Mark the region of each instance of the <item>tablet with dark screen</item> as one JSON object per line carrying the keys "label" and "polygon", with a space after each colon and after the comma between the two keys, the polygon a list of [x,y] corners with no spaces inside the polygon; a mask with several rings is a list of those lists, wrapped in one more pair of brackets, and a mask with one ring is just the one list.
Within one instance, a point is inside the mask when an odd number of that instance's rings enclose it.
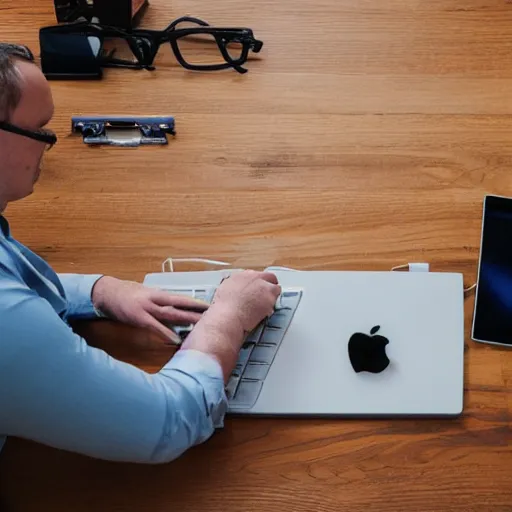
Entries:
{"label": "tablet with dark screen", "polygon": [[472,338],[476,341],[507,345],[512,347],[512,198],[508,198],[496,196],[486,196],[484,203],[480,256],[475,306],[473,319]]}

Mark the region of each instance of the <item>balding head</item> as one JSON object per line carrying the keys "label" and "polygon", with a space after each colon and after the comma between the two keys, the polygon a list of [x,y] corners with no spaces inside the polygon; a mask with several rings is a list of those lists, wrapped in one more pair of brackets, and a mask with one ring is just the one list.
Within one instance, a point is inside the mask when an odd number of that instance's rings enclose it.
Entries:
{"label": "balding head", "polygon": [[41,161],[46,144],[26,134],[38,133],[53,117],[53,102],[49,84],[40,69],[34,64],[31,52],[24,47],[9,45],[0,43],[0,121],[7,122],[16,129],[25,130],[24,136],[0,125],[0,212],[4,209],[8,202],[18,200],[32,193],[34,184],[39,176]]}
{"label": "balding head", "polygon": [[6,43],[0,43],[0,120],[8,120],[12,111],[17,107],[21,97],[21,76],[16,66],[18,61],[33,62],[34,58],[29,49],[25,47]]}

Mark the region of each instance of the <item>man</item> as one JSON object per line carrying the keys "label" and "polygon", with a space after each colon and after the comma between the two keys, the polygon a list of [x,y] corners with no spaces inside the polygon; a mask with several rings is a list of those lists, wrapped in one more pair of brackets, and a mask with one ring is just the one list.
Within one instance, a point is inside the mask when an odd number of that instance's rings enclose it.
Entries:
{"label": "man", "polygon": [[[207,440],[222,423],[226,408],[225,384],[235,364],[245,334],[271,313],[281,290],[273,274],[247,271],[235,274],[220,285],[211,307],[193,300],[144,287],[140,284],[98,275],[58,275],[40,258],[12,238],[7,220],[0,214],[0,446],[8,435],[27,438],[56,447],[104,459],[145,463],[160,463],[174,459],[190,447]],[[56,142],[56,136],[44,127],[52,117],[54,108],[50,88],[43,74],[34,64],[32,55],[26,47],[0,44],[0,212],[4,211],[8,203],[29,196],[39,176],[42,153]],[[152,375],[112,358],[102,351],[88,346],[66,323],[69,319],[105,316],[118,321],[152,329],[173,341],[176,334],[162,323],[195,323],[194,328],[180,349],[158,374]]]}

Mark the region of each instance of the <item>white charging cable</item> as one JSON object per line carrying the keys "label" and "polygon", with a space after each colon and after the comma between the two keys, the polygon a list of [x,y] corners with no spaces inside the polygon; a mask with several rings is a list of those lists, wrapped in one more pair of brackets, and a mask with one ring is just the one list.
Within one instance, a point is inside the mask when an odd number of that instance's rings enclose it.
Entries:
{"label": "white charging cable", "polygon": [[464,292],[465,294],[470,292],[475,289],[476,289],[477,285],[477,283],[475,283],[470,286],[464,289]]}
{"label": "white charging cable", "polygon": [[[205,265],[224,266],[222,267],[231,266],[231,264],[226,262],[215,260],[200,258],[176,258],[168,257],[162,264],[162,272],[174,272],[174,263],[192,262],[197,263],[204,263]],[[403,264],[392,267],[391,271],[407,270],[410,272],[429,272],[430,268],[429,263],[423,262],[413,262],[411,263]],[[298,270],[286,267],[272,266],[267,269],[269,272],[281,270],[296,271]],[[478,287],[477,286],[476,282],[463,290],[465,295]],[[168,265],[169,270],[166,269]]]}
{"label": "white charging cable", "polygon": [[[404,264],[392,267],[391,271],[405,270],[406,268],[410,272],[429,272],[429,263],[407,263],[409,264]],[[468,287],[463,290],[464,294],[467,294],[473,290],[477,287],[477,283],[475,283]]]}
{"label": "white charging cable", "polygon": [[168,257],[162,264],[162,271],[168,273],[167,264],[169,268],[169,272],[174,272],[174,263],[192,262],[199,263],[204,263],[205,265],[224,266],[231,266],[230,263],[214,260],[199,258],[174,258]]}

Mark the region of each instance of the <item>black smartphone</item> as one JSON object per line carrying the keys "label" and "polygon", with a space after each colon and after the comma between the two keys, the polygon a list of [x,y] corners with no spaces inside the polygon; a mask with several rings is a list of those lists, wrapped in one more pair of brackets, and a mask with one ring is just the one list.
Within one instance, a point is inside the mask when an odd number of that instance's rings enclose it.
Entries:
{"label": "black smartphone", "polygon": [[512,198],[489,195],[484,198],[480,253],[474,313],[473,317],[472,338],[475,341],[512,347]]}

